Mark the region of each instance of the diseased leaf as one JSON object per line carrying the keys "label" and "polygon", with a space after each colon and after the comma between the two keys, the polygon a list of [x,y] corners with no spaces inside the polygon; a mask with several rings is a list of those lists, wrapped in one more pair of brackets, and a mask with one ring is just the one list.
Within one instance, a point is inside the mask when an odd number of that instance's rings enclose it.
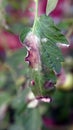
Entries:
{"label": "diseased leaf", "polygon": [[43,76],[41,72],[40,71],[36,71],[32,70],[34,71],[30,71],[31,75],[31,77],[34,81],[35,82],[34,86],[31,86],[31,88],[33,92],[36,96],[38,95],[39,96],[43,94],[43,86],[42,88],[43,84]]}
{"label": "diseased leaf", "polygon": [[[53,71],[54,70],[59,73],[61,69],[61,62],[65,61],[64,60],[64,59],[61,52],[56,43],[59,43],[68,44],[68,42],[65,37],[61,32],[55,25],[52,19],[49,17],[45,15],[41,15],[43,16],[38,17],[36,20],[34,25],[31,30],[31,34],[33,34],[38,37],[40,41],[38,45],[37,47],[36,45],[36,48],[39,47],[39,53],[41,61],[41,67],[45,66],[49,69]],[[44,76],[43,78],[44,73],[43,72],[43,68],[42,70],[30,72],[29,73],[31,81],[34,80],[34,88],[31,84],[30,86],[33,92],[36,96],[39,95],[43,95],[44,93],[43,85],[45,81],[44,80]],[[33,48],[35,51],[34,46],[36,43],[33,36],[33,40],[29,38],[28,43],[29,48]],[[23,35],[21,35],[22,39],[21,37],[22,43],[27,35],[28,37],[27,33],[25,37],[25,35],[26,31],[24,29]],[[32,61],[34,61],[34,58],[31,54]],[[32,46],[30,46],[30,45],[30,40],[32,44]],[[31,49],[30,49],[31,51],[33,50]]]}
{"label": "diseased leaf", "polygon": [[46,15],[49,15],[55,8],[58,2],[58,0],[47,0],[47,4],[46,11]]}
{"label": "diseased leaf", "polygon": [[[56,46],[56,43],[68,44],[68,42],[65,37],[57,27],[54,23],[52,19],[49,17],[45,15],[43,15],[38,18],[37,19],[35,23],[35,27],[34,25],[33,28],[30,30],[33,31],[34,29],[34,32],[32,32],[40,38],[42,48],[41,53],[42,53],[41,57],[43,64],[45,64],[51,69],[53,69],[57,71],[58,72],[60,71],[61,67],[61,62],[65,61],[64,60],[61,51],[60,53],[60,49]],[[23,43],[25,36],[26,38],[26,31],[25,29],[21,36],[21,40]],[[41,42],[44,41],[45,38],[47,43]],[[44,50],[45,48],[45,52]],[[47,61],[48,59],[48,63]],[[48,55],[50,56],[47,56]]]}
{"label": "diseased leaf", "polygon": [[41,58],[42,62],[41,60],[42,64],[43,64],[50,68],[51,69],[56,70],[54,71],[60,72],[61,66],[61,62],[65,61],[64,60],[62,54],[60,50],[56,45],[56,43],[60,43],[59,42],[63,44],[68,44],[68,42],[65,37],[55,25],[52,19],[49,17],[45,15],[43,15],[37,19],[35,26],[35,32],[34,32],[39,38],[40,36],[41,41],[41,45],[40,45],[42,49],[40,50],[41,52]]}

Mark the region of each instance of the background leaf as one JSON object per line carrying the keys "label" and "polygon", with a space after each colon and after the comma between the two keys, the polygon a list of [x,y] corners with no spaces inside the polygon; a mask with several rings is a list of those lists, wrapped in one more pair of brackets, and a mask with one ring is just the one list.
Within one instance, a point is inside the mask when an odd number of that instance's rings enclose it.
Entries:
{"label": "background leaf", "polygon": [[[7,58],[7,62],[11,67],[14,71],[13,73],[16,74],[17,78],[18,77],[22,75],[26,75],[28,70],[27,69],[27,64],[24,60],[24,58],[26,55],[26,48],[22,48],[20,49],[15,52],[10,56]],[[25,70],[25,68],[26,68],[26,69]]]}
{"label": "background leaf", "polygon": [[27,109],[26,113],[25,114],[24,123],[23,121],[24,125],[25,130],[40,130],[41,124],[41,118],[38,108],[33,108],[35,109]]}
{"label": "background leaf", "polygon": [[47,0],[47,4],[46,11],[46,15],[49,15],[55,8],[58,2],[58,0]]}
{"label": "background leaf", "polygon": [[20,35],[22,33],[22,29],[23,31],[25,27],[26,28],[24,24],[19,23],[15,23],[15,24],[10,25],[10,31],[16,35]]}
{"label": "background leaf", "polygon": [[7,77],[6,76],[4,72],[0,72],[0,89],[5,85]]}
{"label": "background leaf", "polygon": [[12,124],[8,130],[25,130],[22,125],[18,124],[14,124],[13,126]]}
{"label": "background leaf", "polygon": [[1,92],[0,95],[0,106],[4,104],[8,104],[9,103],[11,99],[9,94],[6,92]]}
{"label": "background leaf", "polygon": [[16,109],[18,113],[22,113],[20,112],[24,111],[25,106],[26,108],[27,103],[26,102],[26,98],[30,90],[31,89],[27,88],[17,94],[16,96],[12,102],[12,107]]}
{"label": "background leaf", "polygon": [[[18,114],[17,113],[15,117],[16,125],[15,125],[11,127],[14,128],[12,127],[17,126],[18,123],[18,126],[23,126],[20,128],[24,128],[24,130],[41,130],[41,115],[39,111],[39,108],[28,109],[28,108],[23,112],[25,113]],[[11,130],[12,130],[12,129],[8,129]],[[13,129],[13,130],[14,130],[15,129]],[[17,129],[16,128],[16,130],[17,130]]]}

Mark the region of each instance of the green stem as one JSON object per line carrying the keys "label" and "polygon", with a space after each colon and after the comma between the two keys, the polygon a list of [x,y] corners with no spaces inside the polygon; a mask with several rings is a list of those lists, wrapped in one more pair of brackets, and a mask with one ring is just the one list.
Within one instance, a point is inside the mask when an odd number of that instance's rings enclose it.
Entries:
{"label": "green stem", "polygon": [[35,4],[36,2],[36,8],[35,15],[35,19],[37,19],[38,15],[38,0],[36,0]]}
{"label": "green stem", "polygon": [[35,28],[36,21],[38,17],[38,0],[35,0],[36,7],[35,12],[35,17],[33,27],[32,31],[34,32]]}

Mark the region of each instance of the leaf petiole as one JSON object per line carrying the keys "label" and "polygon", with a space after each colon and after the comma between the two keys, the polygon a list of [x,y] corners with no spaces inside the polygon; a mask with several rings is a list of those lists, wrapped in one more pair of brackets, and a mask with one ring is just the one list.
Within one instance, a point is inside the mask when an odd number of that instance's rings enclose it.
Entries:
{"label": "leaf petiole", "polygon": [[34,33],[36,21],[38,17],[38,0],[35,0],[36,9],[35,10],[35,17],[32,30]]}

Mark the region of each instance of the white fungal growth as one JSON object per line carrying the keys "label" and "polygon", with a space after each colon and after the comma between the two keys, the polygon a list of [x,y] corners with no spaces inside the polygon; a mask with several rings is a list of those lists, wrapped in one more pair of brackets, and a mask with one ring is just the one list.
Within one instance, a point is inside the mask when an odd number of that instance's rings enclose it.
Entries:
{"label": "white fungal growth", "polygon": [[68,44],[56,43],[56,45],[60,48],[67,48],[71,45]]}
{"label": "white fungal growth", "polygon": [[41,41],[42,42],[46,43],[48,40],[47,38],[42,38]]}

